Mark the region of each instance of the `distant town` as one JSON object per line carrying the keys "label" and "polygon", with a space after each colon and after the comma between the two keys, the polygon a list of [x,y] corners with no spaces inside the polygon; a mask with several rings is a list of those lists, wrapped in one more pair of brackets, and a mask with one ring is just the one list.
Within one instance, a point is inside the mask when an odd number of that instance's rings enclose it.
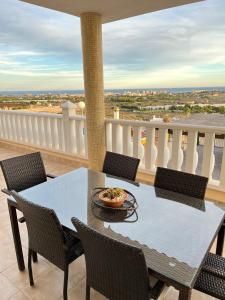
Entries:
{"label": "distant town", "polygon": [[[120,118],[127,119],[150,120],[154,117],[162,118],[166,115],[172,118],[186,118],[190,117],[190,114],[203,113],[211,114],[212,113],[225,114],[225,89],[214,89],[210,90],[208,89],[184,90],[180,89],[179,91],[161,90],[132,90],[110,91],[105,91],[105,98],[106,116],[112,118],[115,110],[120,112]],[[65,101],[70,101],[74,103],[85,102],[85,98],[82,92],[71,93],[63,92],[28,93],[10,94],[0,92],[0,109],[11,110],[16,110],[20,109],[25,110],[40,112],[57,113],[61,113],[61,103]],[[85,109],[81,111],[78,105],[77,110],[77,114],[85,113]]]}

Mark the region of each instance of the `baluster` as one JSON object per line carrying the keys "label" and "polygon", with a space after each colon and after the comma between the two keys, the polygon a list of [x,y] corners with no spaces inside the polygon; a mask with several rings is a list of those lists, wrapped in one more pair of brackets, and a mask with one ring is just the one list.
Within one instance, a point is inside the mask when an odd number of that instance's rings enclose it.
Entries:
{"label": "baluster", "polygon": [[150,127],[146,128],[146,136],[145,155],[145,168],[150,171],[154,172],[156,169],[156,168],[157,148],[155,144],[155,128],[148,128]]}
{"label": "baluster", "polygon": [[79,125],[80,121],[78,120],[76,120],[75,123],[76,140],[76,150],[78,155],[81,155],[81,138],[80,127],[80,123]]}
{"label": "baluster", "polygon": [[70,120],[69,126],[70,125],[71,143],[71,151],[72,153],[76,153],[76,135],[75,124],[75,120]]}
{"label": "baluster", "polygon": [[45,129],[43,123],[42,117],[37,115],[33,117],[33,132],[35,131],[36,140],[35,138],[34,143],[40,147],[44,147],[45,145]]}
{"label": "baluster", "polygon": [[206,134],[205,132],[204,150],[203,154],[202,171],[202,176],[208,177],[210,182],[211,178],[212,180],[212,175],[215,163],[214,147],[215,133],[207,132]]}
{"label": "baluster", "polygon": [[64,151],[65,151],[64,133],[64,131],[62,118],[63,117],[57,119],[57,125],[59,140],[59,150]]}
{"label": "baluster", "polygon": [[58,142],[57,127],[57,119],[55,118],[51,118],[50,121],[50,128],[51,134],[52,146],[54,150],[56,150],[60,147],[58,147]]}
{"label": "baluster", "polygon": [[44,126],[46,137],[46,147],[48,148],[52,148],[52,145],[51,132],[49,119],[50,118],[46,117],[44,119]]}
{"label": "baluster", "polygon": [[108,151],[112,151],[112,123],[107,122],[106,125],[106,148]]}
{"label": "baluster", "polygon": [[2,113],[0,110],[0,137],[2,140],[3,136],[3,132],[2,119]]}
{"label": "baluster", "polygon": [[8,120],[8,115],[6,112],[4,115],[6,132],[6,139],[10,139],[10,130]]}
{"label": "baluster", "polygon": [[124,125],[123,128],[123,140],[122,138],[123,144],[123,154],[127,155],[128,156],[132,156],[132,149],[131,132],[131,126],[127,125]]}
{"label": "baluster", "polygon": [[3,111],[2,115],[2,119],[1,117],[2,123],[3,135],[1,136],[5,139],[7,136],[7,134],[5,120],[5,114]]}
{"label": "baluster", "polygon": [[86,119],[84,122],[84,138],[85,152],[84,154],[85,158],[88,158],[87,141],[87,131],[86,127],[87,129],[86,124]]}
{"label": "baluster", "polygon": [[80,155],[84,155],[85,153],[85,148],[84,131],[84,121],[82,120],[76,120],[75,127],[76,125],[76,136],[77,140],[76,138],[77,146],[77,154]]}
{"label": "baluster", "polygon": [[133,127],[133,157],[140,158],[142,158],[143,150],[144,149],[141,149],[142,144],[141,143],[141,127]]}
{"label": "baluster", "polygon": [[219,185],[221,189],[222,188],[224,191],[225,189],[225,144],[224,142],[223,153],[221,168],[220,177],[220,181]]}
{"label": "baluster", "polygon": [[38,126],[39,126],[38,122],[38,118],[37,116],[33,116],[33,121],[32,119],[33,127],[32,125],[33,131],[32,129],[33,133],[33,137],[34,143],[35,145],[39,145],[39,130]]}
{"label": "baluster", "polygon": [[9,119],[9,114],[6,113],[5,115],[5,119],[7,131],[7,139],[10,140],[11,138],[11,131]]}
{"label": "baluster", "polygon": [[84,120],[81,120],[80,124],[81,128],[80,127],[81,135],[81,140],[82,150],[81,148],[82,152],[81,151],[82,155],[85,155],[85,124]]}
{"label": "baluster", "polygon": [[10,121],[11,121],[10,114],[8,113],[4,116],[6,116],[6,122],[7,134],[7,138],[8,140],[12,140],[12,125]]}
{"label": "baluster", "polygon": [[186,159],[185,170],[186,172],[195,174],[197,166],[198,160],[197,143],[198,131],[194,130],[195,131],[190,131],[189,129],[188,134],[187,142]]}
{"label": "baluster", "polygon": [[2,129],[1,133],[1,137],[4,138],[5,138],[6,134],[6,131],[4,119],[4,112],[1,112],[1,131]]}
{"label": "baluster", "polygon": [[11,121],[12,135],[12,139],[15,141],[17,141],[17,127],[15,121],[15,115],[13,112],[11,115]]}
{"label": "baluster", "polygon": [[20,114],[18,114],[18,121],[19,135],[19,141],[22,142],[23,142],[23,130],[22,119],[22,115]]}
{"label": "baluster", "polygon": [[122,126],[119,124],[112,124],[112,151],[118,153],[122,154]]}
{"label": "baluster", "polygon": [[178,129],[179,130],[175,129],[173,130],[172,145],[172,150],[171,159],[168,164],[168,167],[172,169],[179,170],[180,172],[183,161],[183,152],[181,147],[182,145],[182,130]]}
{"label": "baluster", "polygon": [[157,164],[159,167],[167,167],[167,166],[169,159],[168,139],[168,129],[166,128],[159,128],[158,133],[159,134],[158,141],[158,148],[157,146],[158,151]]}
{"label": "baluster", "polygon": [[22,133],[21,131],[22,138],[22,142],[25,143],[26,141],[26,130],[25,119],[24,115],[21,115],[21,125]]}
{"label": "baluster", "polygon": [[29,115],[28,114],[26,118],[27,118],[26,122],[27,128],[27,141],[31,146],[33,143],[33,136],[32,131],[31,116]]}
{"label": "baluster", "polygon": [[32,138],[32,142],[35,146],[37,144],[36,131],[35,124],[36,124],[35,120],[35,116],[32,115],[31,120],[31,128]]}

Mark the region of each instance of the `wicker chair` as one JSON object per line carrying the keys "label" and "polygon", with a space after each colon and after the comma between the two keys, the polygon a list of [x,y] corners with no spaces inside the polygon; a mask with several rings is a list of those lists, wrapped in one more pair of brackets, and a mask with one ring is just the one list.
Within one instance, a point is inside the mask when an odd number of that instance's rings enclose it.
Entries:
{"label": "wicker chair", "polygon": [[193,197],[201,199],[204,199],[207,185],[208,181],[208,178],[201,176],[191,174],[166,168],[158,167],[156,173],[155,177],[154,186],[160,188],[187,195]]}
{"label": "wicker chair", "polygon": [[103,172],[114,176],[119,177],[133,181],[135,181],[138,167],[140,162],[140,160],[136,158],[131,157],[116,153],[107,151],[105,157],[103,168]]}
{"label": "wicker chair", "polygon": [[225,300],[225,258],[217,255],[215,254],[209,253],[204,264],[202,269],[196,281],[194,288],[217,299]]}
{"label": "wicker chair", "polygon": [[86,300],[90,300],[90,288],[93,288],[111,300],[142,300],[157,299],[163,289],[164,285],[163,282],[155,280],[151,288],[149,284],[149,276],[148,271],[143,253],[141,249],[119,242],[103,235],[93,230],[82,223],[77,218],[72,218],[72,222],[76,229],[83,245],[86,262],[86,271],[87,275],[86,280]]}
{"label": "wicker chair", "polygon": [[[0,163],[5,180],[7,188],[2,189],[2,192],[10,196],[12,190],[19,192],[26,189],[34,186],[41,183],[46,182],[48,177],[54,179],[56,176],[50,174],[46,174],[44,164],[40,152],[32,153],[0,161]],[[17,220],[21,223],[25,223],[25,219],[26,218],[22,217]],[[38,261],[37,260],[37,256],[34,252],[33,255],[34,262]]]}
{"label": "wicker chair", "polygon": [[[165,189],[197,198],[204,200],[208,179],[205,177],[199,176],[174,170],[158,167],[156,173],[154,185],[159,188]],[[225,259],[215,254],[209,253],[198,277],[195,285],[195,289],[214,297],[225,300]],[[220,240],[220,244],[223,243],[223,238],[221,235]]]}
{"label": "wicker chair", "polygon": [[26,221],[28,232],[29,241],[28,262],[28,266],[30,285],[34,286],[31,257],[34,250],[59,268],[64,271],[64,283],[63,292],[64,300],[67,300],[67,292],[68,278],[69,264],[83,254],[83,248],[79,239],[71,234],[71,230],[65,231],[61,225],[54,211],[54,210],[39,206],[26,200],[12,190],[11,194],[16,201],[19,207],[24,214]]}
{"label": "wicker chair", "polygon": [[27,189],[43,182],[47,181],[47,177],[51,178],[55,178],[55,176],[46,173],[43,161],[40,152],[32,153],[4,160],[0,162],[3,174],[6,182],[7,188],[2,190],[5,193],[9,195],[11,190],[14,190],[18,192]]}
{"label": "wicker chair", "polygon": [[[14,190],[18,192],[29,188],[47,181],[47,178],[52,178],[53,180],[56,176],[50,174],[46,174],[44,164],[40,152],[36,152],[0,161],[0,163],[5,180],[7,188],[2,189],[2,192],[10,196],[10,190]],[[25,221],[24,217],[23,217],[18,220],[21,224]]]}

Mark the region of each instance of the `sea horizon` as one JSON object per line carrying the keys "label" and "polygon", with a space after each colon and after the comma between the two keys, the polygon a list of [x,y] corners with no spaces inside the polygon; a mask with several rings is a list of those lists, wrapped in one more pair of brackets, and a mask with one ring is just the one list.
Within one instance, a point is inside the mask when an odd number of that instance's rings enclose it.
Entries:
{"label": "sea horizon", "polygon": [[[223,87],[194,87],[172,88],[132,88],[106,89],[103,91],[106,93],[110,93],[110,92],[119,94],[127,92],[133,92],[150,91],[174,93],[186,93],[196,91],[208,91],[208,92],[212,91],[225,92],[225,87],[221,86]],[[9,91],[0,91],[0,96],[20,96],[30,94],[35,95],[50,94],[54,95],[63,94],[83,94],[85,90],[81,89],[76,89],[72,90],[68,89],[60,90],[56,90],[52,89],[54,90],[37,90]]]}

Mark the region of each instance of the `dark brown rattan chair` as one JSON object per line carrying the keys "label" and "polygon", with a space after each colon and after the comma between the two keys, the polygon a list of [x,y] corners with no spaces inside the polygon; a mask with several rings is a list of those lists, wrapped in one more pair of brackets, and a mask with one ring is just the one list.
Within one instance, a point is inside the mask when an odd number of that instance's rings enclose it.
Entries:
{"label": "dark brown rattan chair", "polygon": [[194,288],[217,299],[225,300],[225,258],[217,255],[215,254],[209,253],[201,271],[196,281]]}
{"label": "dark brown rattan chair", "polygon": [[34,286],[31,257],[34,250],[59,268],[64,272],[64,283],[63,292],[64,300],[67,300],[67,292],[68,278],[69,264],[83,254],[83,248],[79,239],[78,239],[72,235],[70,230],[65,231],[61,225],[54,211],[54,210],[39,206],[26,200],[12,190],[11,194],[16,201],[19,207],[24,214],[26,221],[28,232],[29,243],[28,260],[28,266],[30,285]]}
{"label": "dark brown rattan chair", "polygon": [[[10,195],[10,190],[14,190],[18,192],[29,188],[47,181],[47,177],[54,179],[56,176],[50,174],[46,174],[44,164],[40,152],[32,153],[4,160],[3,159],[0,163],[5,180],[7,188],[1,189],[5,194]],[[26,220],[23,217],[18,220],[22,223]]]}
{"label": "dark brown rattan chair", "polygon": [[105,157],[103,168],[103,172],[114,176],[119,177],[133,181],[135,181],[138,168],[140,161],[139,159],[120,154],[112,152],[107,151]]}
{"label": "dark brown rattan chair", "polygon": [[[54,179],[56,176],[50,174],[46,174],[46,172],[42,158],[40,152],[32,153],[20,156],[15,157],[0,161],[0,163],[5,180],[7,188],[2,189],[2,192],[10,196],[12,190],[19,192],[26,189],[42,183],[47,181],[47,177]],[[24,223],[26,218],[22,217],[18,219],[20,223]],[[38,261],[35,253],[33,253],[34,262]]]}
{"label": "dark brown rattan chair", "polygon": [[149,282],[149,276],[148,271],[143,253],[141,249],[119,242],[103,235],[93,230],[82,223],[77,218],[72,218],[72,222],[76,229],[83,245],[86,263],[86,300],[90,300],[90,288],[93,288],[111,300],[142,300],[157,299],[161,292],[164,286],[164,284],[160,281],[155,280],[153,287],[150,287]]}
{"label": "dark brown rattan chair", "polygon": [[10,191],[13,190],[19,192],[44,182],[47,181],[47,177],[54,178],[56,177],[46,173],[43,161],[40,152],[32,153],[12,158],[4,160],[0,162],[2,170],[5,180],[7,188],[2,190],[6,194],[10,195]]}
{"label": "dark brown rattan chair", "polygon": [[208,178],[201,176],[187,173],[170,169],[159,167],[158,166],[155,177],[154,186],[160,188],[187,195],[193,197],[201,199],[204,199],[207,185],[208,181]]}
{"label": "dark brown rattan chair", "polygon": [[[208,178],[200,176],[178,171],[165,168],[158,167],[156,173],[154,185],[159,188],[165,189],[197,198],[204,200],[205,193],[208,181]],[[198,277],[195,285],[195,289],[214,297],[225,300],[225,258],[222,257],[215,254],[209,253]]]}

